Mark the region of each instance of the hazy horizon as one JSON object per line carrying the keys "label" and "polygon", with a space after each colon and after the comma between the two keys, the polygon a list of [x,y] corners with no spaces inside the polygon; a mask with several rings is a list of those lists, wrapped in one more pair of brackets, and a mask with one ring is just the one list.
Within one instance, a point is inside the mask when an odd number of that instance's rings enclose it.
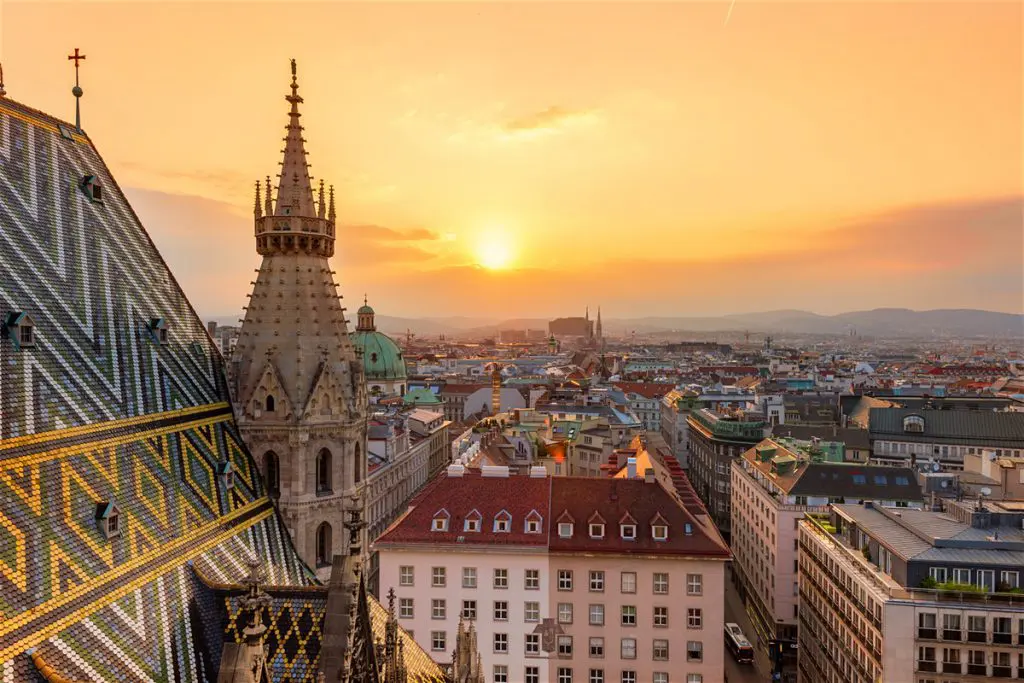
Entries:
{"label": "hazy horizon", "polygon": [[[74,116],[69,51],[82,48],[83,127],[94,141],[196,309],[207,319],[242,310],[259,260],[253,245],[252,184],[277,169],[287,108],[288,58],[297,58],[307,148],[314,174],[337,186],[339,219],[337,251],[332,263],[351,314],[365,293],[379,314],[400,317],[539,318],[602,312],[606,318],[705,316],[795,308],[825,315],[878,308],[955,309],[1024,313],[1024,200],[1022,176],[1022,6],[1018,3],[777,3],[737,0],[726,22],[729,3],[453,3],[89,3],[87,12],[47,2],[3,4],[0,37],[8,97],[66,118]],[[282,32],[282,12],[302,26]]]}

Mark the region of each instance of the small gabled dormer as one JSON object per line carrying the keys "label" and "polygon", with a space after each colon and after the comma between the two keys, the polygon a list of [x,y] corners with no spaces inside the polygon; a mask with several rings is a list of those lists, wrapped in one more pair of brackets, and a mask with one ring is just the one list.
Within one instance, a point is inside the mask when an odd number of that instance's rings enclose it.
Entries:
{"label": "small gabled dormer", "polygon": [[588,520],[588,527],[589,537],[592,539],[603,539],[605,535],[605,520],[599,513],[595,511]]}
{"label": "small gabled dormer", "polygon": [[925,422],[923,417],[919,415],[912,415],[914,414],[906,416],[903,420],[903,428],[904,432],[913,433],[923,433],[925,428]]}
{"label": "small gabled dormer", "polygon": [[35,346],[35,336],[34,323],[31,317],[25,312],[17,311],[8,313],[3,324],[3,335],[12,340],[14,348],[18,350]]}
{"label": "small gabled dormer", "polygon": [[495,516],[493,529],[495,533],[508,533],[511,531],[512,517],[510,513],[503,509]]}
{"label": "small gabled dormer", "polygon": [[663,542],[668,540],[668,521],[658,512],[651,521],[651,533],[653,541]]}
{"label": "small gabled dormer", "polygon": [[525,533],[532,534],[537,534],[542,533],[543,525],[543,518],[534,508],[526,516],[524,529]]}
{"label": "small gabled dormer", "polygon": [[558,518],[557,521],[558,536],[563,539],[572,538],[574,530],[574,520],[570,514],[565,510]]}
{"label": "small gabled dormer", "polygon": [[80,185],[83,192],[90,201],[96,203],[103,203],[103,189],[99,179],[94,175],[85,175],[82,179]]}
{"label": "small gabled dormer", "polygon": [[104,535],[106,539],[111,539],[122,535],[122,528],[120,520],[120,509],[113,500],[97,503],[95,516],[97,524],[100,530]]}
{"label": "small gabled dormer", "polygon": [[449,528],[450,515],[447,510],[442,508],[435,513],[432,520],[431,530],[437,532],[446,532]]}
{"label": "small gabled dormer", "polygon": [[146,326],[152,342],[165,346],[168,342],[168,325],[166,320],[162,318],[151,318],[146,325]]}
{"label": "small gabled dormer", "polygon": [[637,526],[636,521],[627,511],[619,521],[620,529],[620,536],[622,540],[631,541],[636,540],[636,535]]}
{"label": "small gabled dormer", "polygon": [[464,531],[469,532],[480,532],[482,524],[482,514],[474,508],[466,517],[464,521]]}
{"label": "small gabled dormer", "polygon": [[232,463],[229,461],[218,462],[215,469],[218,476],[224,483],[226,489],[231,490],[234,484],[234,469]]}

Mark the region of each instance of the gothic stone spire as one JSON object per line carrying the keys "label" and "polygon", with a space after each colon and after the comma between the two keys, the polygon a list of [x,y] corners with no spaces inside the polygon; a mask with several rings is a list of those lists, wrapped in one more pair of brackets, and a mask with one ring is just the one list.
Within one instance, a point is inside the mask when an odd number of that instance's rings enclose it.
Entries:
{"label": "gothic stone spire", "polygon": [[290,103],[289,122],[286,131],[284,154],[278,189],[275,213],[279,215],[294,215],[312,217],[317,215],[314,209],[313,193],[302,133],[303,129],[299,121],[300,117],[299,105],[304,100],[298,93],[297,72],[296,61],[292,58],[291,63],[292,81],[290,94],[285,99]]}

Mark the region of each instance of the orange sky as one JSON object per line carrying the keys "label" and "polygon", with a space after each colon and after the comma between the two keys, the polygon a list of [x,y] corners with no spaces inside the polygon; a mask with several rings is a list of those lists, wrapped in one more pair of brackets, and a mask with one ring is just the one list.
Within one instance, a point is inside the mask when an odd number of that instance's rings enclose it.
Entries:
{"label": "orange sky", "polygon": [[[888,306],[1024,311],[1024,218],[1022,212],[1022,5],[1016,2],[786,3],[738,0],[727,23],[728,1],[700,3],[177,3],[0,2],[1,52],[9,97],[72,119],[70,50],[77,45],[89,56],[83,66],[83,122],[196,306],[206,316],[233,314],[243,305],[255,265],[251,220],[252,180],[276,171],[287,110],[288,58],[298,59],[305,129],[313,174],[337,185],[342,229],[334,265],[350,302],[366,291],[379,313],[397,315],[547,316],[602,305],[606,317],[727,313],[800,307],[823,313]],[[478,267],[480,243],[495,239],[511,243],[517,267],[499,272]]]}

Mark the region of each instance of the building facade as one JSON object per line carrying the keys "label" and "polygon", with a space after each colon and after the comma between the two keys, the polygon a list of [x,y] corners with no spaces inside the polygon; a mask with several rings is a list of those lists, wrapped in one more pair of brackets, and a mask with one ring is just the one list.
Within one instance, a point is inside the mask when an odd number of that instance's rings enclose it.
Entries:
{"label": "building facade", "polygon": [[661,399],[660,433],[680,465],[686,470],[689,466],[690,453],[689,448],[689,430],[688,419],[689,415],[697,406],[695,392],[672,390]]}
{"label": "building facade", "polygon": [[565,683],[569,681],[685,681],[718,682],[724,675],[723,609],[724,565],[730,553],[706,516],[698,518],[655,480],[537,476],[511,476],[497,468],[477,474],[454,465],[447,476],[432,482],[406,515],[378,540],[382,584],[397,586],[400,622],[427,649],[444,658],[461,619],[473,621],[488,682]]}
{"label": "building facade", "polygon": [[258,183],[254,208],[256,248],[262,259],[230,366],[235,415],[245,442],[253,454],[301,557],[324,579],[329,578],[333,555],[342,552],[344,512],[366,474],[365,450],[367,397],[362,363],[357,359],[328,259],[334,254],[336,213],[332,188],[327,198],[322,180],[314,199],[300,122],[298,84],[293,63],[289,118],[281,175],[274,199],[268,177],[265,197],[261,200]]}

